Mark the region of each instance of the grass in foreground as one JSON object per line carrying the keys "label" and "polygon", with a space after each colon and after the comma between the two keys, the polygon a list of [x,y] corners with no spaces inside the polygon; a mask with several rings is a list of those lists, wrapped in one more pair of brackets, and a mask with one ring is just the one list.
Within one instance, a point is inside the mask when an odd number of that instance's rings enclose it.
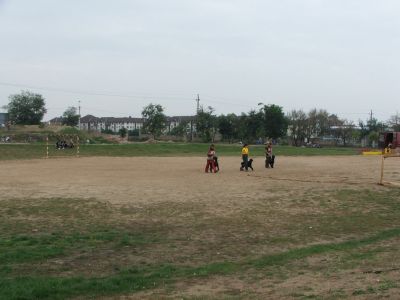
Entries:
{"label": "grass in foreground", "polygon": [[[313,274],[318,273],[322,281],[333,273],[335,278],[347,270],[379,270],[393,268],[393,261],[400,259],[398,249],[400,238],[400,189],[359,191],[347,189],[339,191],[327,190],[302,195],[288,204],[293,214],[288,219],[286,209],[271,207],[268,197],[261,203],[248,202],[248,211],[232,210],[229,216],[213,215],[199,204],[160,203],[139,207],[114,207],[106,203],[88,199],[15,199],[0,202],[0,299],[61,299],[83,296],[117,295],[155,289],[164,293],[175,293],[175,285],[184,282],[204,282],[216,276],[242,278],[247,282],[272,279],[275,284],[279,284],[302,273]],[[400,283],[395,276],[387,276],[379,284],[356,287],[350,291],[335,291],[341,298],[354,295],[383,293],[397,288]],[[317,291],[309,290],[296,294],[297,299],[320,295]],[[321,270],[321,263],[314,263],[315,259],[325,261]],[[316,206],[320,209],[312,213]]]}
{"label": "grass in foreground", "polygon": [[[114,145],[116,144],[84,145],[80,145],[80,156],[111,156],[115,157],[144,156],[205,156],[209,145],[207,144],[197,144],[159,143],[155,144],[137,143],[136,144]],[[0,144],[0,160],[25,159],[29,159],[42,158],[46,156],[46,145],[42,144]],[[285,146],[277,146],[273,148],[276,155],[304,156],[317,155],[354,155],[358,154],[358,150],[353,148],[308,148]],[[223,156],[240,156],[241,146],[236,144],[217,144],[217,154]],[[66,156],[72,156],[76,155],[76,149],[56,150],[53,144],[49,149],[49,157]],[[264,146],[251,146],[250,151],[253,156],[264,156]]]}
{"label": "grass in foreground", "polygon": [[[234,262],[223,262],[195,267],[179,267],[168,265],[150,268],[133,268],[124,270],[112,276],[87,278],[83,277],[72,277],[66,278],[58,277],[35,277],[25,276],[12,279],[0,279],[0,290],[4,299],[63,299],[67,297],[104,295],[118,293],[135,292],[167,285],[175,282],[180,279],[198,278],[216,275],[228,275],[239,272],[243,272],[253,267],[264,268],[286,264],[292,261],[304,259],[311,256],[334,252],[353,251],[366,246],[400,236],[400,227],[389,230],[383,231],[369,237],[358,240],[352,240],[340,243],[320,244],[307,247],[294,249],[274,255],[265,256],[254,260]],[[397,284],[392,283],[390,288],[396,288]],[[358,289],[353,295],[362,293]]]}

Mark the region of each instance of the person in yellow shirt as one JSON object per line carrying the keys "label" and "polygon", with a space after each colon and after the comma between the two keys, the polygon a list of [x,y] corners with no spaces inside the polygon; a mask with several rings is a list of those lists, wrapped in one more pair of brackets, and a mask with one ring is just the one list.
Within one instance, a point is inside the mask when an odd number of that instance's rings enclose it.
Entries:
{"label": "person in yellow shirt", "polygon": [[389,155],[392,153],[392,145],[390,142],[388,145],[384,150],[384,154]]}
{"label": "person in yellow shirt", "polygon": [[[244,144],[242,148],[241,155],[242,153],[242,157],[243,165],[246,171],[248,171],[248,162],[249,152],[248,145],[246,144]],[[240,170],[243,171],[243,167],[241,167]]]}

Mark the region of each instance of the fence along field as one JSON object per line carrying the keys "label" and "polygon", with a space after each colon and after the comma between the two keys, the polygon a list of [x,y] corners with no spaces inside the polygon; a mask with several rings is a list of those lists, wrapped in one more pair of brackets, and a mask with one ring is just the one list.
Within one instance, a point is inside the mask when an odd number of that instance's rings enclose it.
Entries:
{"label": "fence along field", "polygon": [[[400,205],[400,189],[392,186],[379,186],[380,156],[366,157],[358,155],[316,156],[291,156],[277,155],[276,169],[265,169],[263,156],[254,156],[254,172],[240,172],[240,146],[216,146],[220,154],[221,173],[204,174],[204,145],[182,146],[181,145],[142,145],[126,147],[117,145],[86,147],[95,157],[23,160],[15,159],[21,154],[9,153],[14,159],[0,160],[0,299],[56,299],[109,296],[205,298],[261,298],[267,295],[271,298],[351,298],[355,296],[396,298],[399,294],[399,269]],[[106,151],[123,148],[117,157],[97,157]],[[393,170],[399,169],[398,159],[393,159]],[[128,157],[133,151],[141,153],[140,157]],[[253,148],[253,153],[262,153],[262,148]],[[168,157],[159,156],[166,148]],[[147,150],[155,157],[144,157]],[[179,148],[184,155],[176,155]]]}

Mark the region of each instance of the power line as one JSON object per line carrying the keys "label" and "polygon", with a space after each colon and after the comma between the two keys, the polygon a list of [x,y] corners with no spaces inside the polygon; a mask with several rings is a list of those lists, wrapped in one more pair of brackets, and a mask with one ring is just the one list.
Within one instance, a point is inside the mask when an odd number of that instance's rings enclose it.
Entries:
{"label": "power line", "polygon": [[168,98],[176,100],[183,100],[187,101],[189,97],[170,95],[164,95],[160,96],[156,95],[143,95],[123,94],[107,91],[101,91],[103,92],[95,91],[96,92],[88,91],[81,91],[69,89],[56,88],[50,87],[42,87],[23,84],[15,83],[0,82],[0,85],[5,86],[9,86],[23,88],[42,90],[52,92],[57,92],[69,94],[85,95],[94,96],[105,96],[125,98],[137,98],[150,99],[159,98],[164,99]]}

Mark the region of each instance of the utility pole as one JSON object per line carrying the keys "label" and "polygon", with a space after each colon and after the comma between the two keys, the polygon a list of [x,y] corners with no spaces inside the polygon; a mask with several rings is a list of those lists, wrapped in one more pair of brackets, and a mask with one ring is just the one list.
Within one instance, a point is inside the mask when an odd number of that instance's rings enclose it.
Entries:
{"label": "utility pole", "polygon": [[80,106],[81,101],[79,99],[78,101],[79,104],[78,109],[78,113],[79,117],[78,122],[78,129],[81,129],[81,104]]}
{"label": "utility pole", "polygon": [[199,105],[200,101],[200,98],[198,93],[197,95],[196,101],[197,103],[197,108],[196,112],[198,115],[200,108],[200,103]]}
{"label": "utility pole", "polygon": [[197,120],[198,113],[199,115],[200,107],[200,99],[199,94],[197,94],[197,98],[195,100],[197,104],[196,109],[196,114],[195,118],[193,118],[190,123],[191,131],[191,141],[193,141],[194,135],[194,123],[196,118]]}
{"label": "utility pole", "polygon": [[370,114],[370,122],[372,122],[373,116],[373,112],[371,109]]}

